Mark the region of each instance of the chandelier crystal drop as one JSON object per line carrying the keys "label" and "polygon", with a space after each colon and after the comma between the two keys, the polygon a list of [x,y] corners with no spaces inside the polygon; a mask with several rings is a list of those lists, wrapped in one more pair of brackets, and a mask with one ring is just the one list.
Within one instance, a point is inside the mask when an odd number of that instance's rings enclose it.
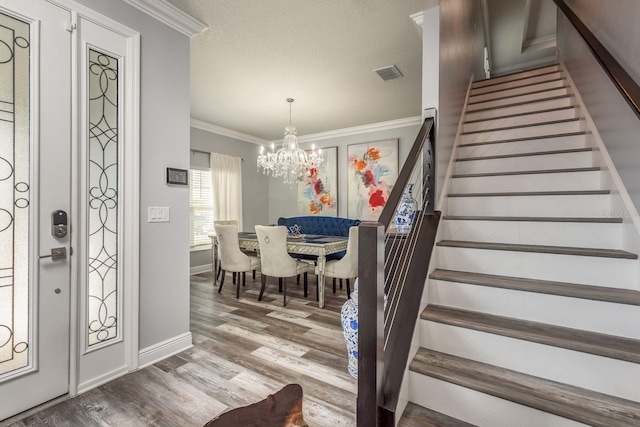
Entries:
{"label": "chandelier crystal drop", "polygon": [[276,152],[274,143],[271,146],[271,151],[265,153],[264,146],[261,146],[257,162],[258,171],[262,168],[264,174],[276,177],[282,177],[285,183],[292,185],[300,181],[306,176],[310,176],[313,169],[317,168],[323,164],[324,160],[321,154],[321,150],[315,150],[314,146],[309,154],[298,146],[296,127],[291,125],[291,105],[295,100],[291,98],[286,98],[289,105],[289,125],[285,127],[284,138],[281,146]]}

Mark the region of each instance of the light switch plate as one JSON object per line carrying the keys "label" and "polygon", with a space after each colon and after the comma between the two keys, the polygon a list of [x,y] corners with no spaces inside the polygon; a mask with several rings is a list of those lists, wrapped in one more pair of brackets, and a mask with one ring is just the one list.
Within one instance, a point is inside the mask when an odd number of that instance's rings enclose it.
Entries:
{"label": "light switch plate", "polygon": [[170,207],[148,207],[148,222],[152,223],[163,222],[170,222]]}

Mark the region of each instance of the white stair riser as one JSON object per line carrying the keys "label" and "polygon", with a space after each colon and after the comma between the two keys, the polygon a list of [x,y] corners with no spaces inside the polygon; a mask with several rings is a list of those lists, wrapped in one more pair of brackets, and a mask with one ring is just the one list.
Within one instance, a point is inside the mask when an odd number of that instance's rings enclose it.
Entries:
{"label": "white stair riser", "polygon": [[586,135],[582,134],[568,136],[536,139],[530,140],[510,142],[485,144],[466,146],[460,146],[458,149],[458,158],[503,155],[525,153],[532,153],[556,150],[579,148],[585,148],[587,143]]}
{"label": "white stair riser", "polygon": [[622,247],[622,224],[563,222],[539,222],[503,221],[450,220],[444,220],[441,225],[441,239],[467,241],[501,243],[524,244],[618,249]]}
{"label": "white stair riser", "polygon": [[463,125],[463,132],[469,132],[507,127],[514,126],[531,125],[543,123],[550,121],[566,120],[576,118],[578,118],[578,109],[574,108],[538,113],[534,113],[512,117],[502,117],[494,118],[477,122],[467,123]]}
{"label": "white stair riser", "polygon": [[496,92],[481,94],[471,94],[469,101],[471,103],[483,102],[491,99],[508,97],[512,96],[528,94],[534,92],[553,89],[561,88],[567,85],[566,79],[559,79],[561,80],[545,81],[523,87],[519,87],[504,89]]}
{"label": "white stair riser", "polygon": [[436,246],[437,268],[443,269],[545,280],[629,289],[636,289],[638,266],[636,260],[586,256],[494,250]]}
{"label": "white stair riser", "polygon": [[491,108],[510,106],[526,102],[536,101],[569,94],[569,88],[562,88],[560,89],[555,89],[539,93],[522,95],[510,98],[482,102],[475,104],[469,104],[467,108],[469,112]]}
{"label": "white stair riser", "polygon": [[459,178],[452,178],[451,183],[451,193],[457,193],[503,192],[516,191],[541,191],[600,190],[602,171],[590,171],[588,172],[574,172],[558,173],[511,175]]}
{"label": "white stair riser", "polygon": [[423,320],[421,324],[421,340],[423,347],[449,354],[560,382],[631,400],[640,400],[640,388],[636,386],[640,381],[640,365],[615,359],[608,358],[489,333]]}
{"label": "white stair riser", "polygon": [[474,112],[468,111],[465,116],[465,121],[471,121],[491,119],[516,114],[534,113],[540,111],[556,108],[567,107],[575,104],[575,99],[572,97],[563,97],[558,99],[542,100],[536,102],[487,110]]}
{"label": "white stair riser", "polygon": [[410,400],[422,406],[472,424],[479,427],[587,427],[587,425],[515,403],[454,384],[409,371],[409,394]]}
{"label": "white stair riser", "polygon": [[586,151],[582,152],[564,153],[516,157],[481,160],[457,161],[455,164],[455,174],[527,171],[591,167],[594,165],[593,156],[593,151]]}
{"label": "white stair riser", "polygon": [[567,195],[563,196],[512,196],[468,197],[448,197],[446,213],[450,215],[501,216],[550,216],[589,217],[604,217],[610,209],[610,195]]}
{"label": "white stair riser", "polygon": [[437,280],[429,280],[429,303],[472,311],[554,325],[635,339],[640,339],[640,331],[637,326],[640,322],[640,311],[637,306],[532,292]]}
{"label": "white stair riser", "polygon": [[562,73],[558,71],[558,72],[531,77],[524,79],[507,82],[488,86],[479,88],[474,88],[470,91],[472,96],[508,89],[515,87],[530,85],[559,79],[562,77]]}
{"label": "white stair riser", "polygon": [[561,68],[557,65],[537,69],[493,78],[490,80],[485,80],[476,82],[472,85],[473,89],[491,86],[502,83],[517,81],[521,81],[527,78],[543,75],[553,72],[561,72]]}
{"label": "white stair riser", "polygon": [[463,144],[506,140],[520,138],[528,138],[552,135],[561,135],[567,133],[579,132],[585,130],[585,121],[574,121],[550,124],[538,125],[505,130],[498,130],[486,132],[482,132],[462,135],[460,143]]}

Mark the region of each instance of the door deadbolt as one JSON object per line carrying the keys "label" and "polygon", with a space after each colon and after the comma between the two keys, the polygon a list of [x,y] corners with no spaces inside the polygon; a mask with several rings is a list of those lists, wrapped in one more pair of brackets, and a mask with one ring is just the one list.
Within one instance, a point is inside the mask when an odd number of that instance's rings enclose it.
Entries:
{"label": "door deadbolt", "polygon": [[63,238],[67,236],[68,222],[67,213],[62,210],[57,210],[52,212],[52,235],[56,238]]}

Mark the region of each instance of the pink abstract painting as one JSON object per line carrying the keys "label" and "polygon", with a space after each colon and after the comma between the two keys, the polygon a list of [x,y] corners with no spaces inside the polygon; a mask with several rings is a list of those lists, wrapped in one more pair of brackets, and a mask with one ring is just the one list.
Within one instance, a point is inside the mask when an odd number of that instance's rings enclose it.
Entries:
{"label": "pink abstract painting", "polygon": [[353,145],[349,145],[347,150],[348,176],[347,188],[348,192],[348,217],[362,220],[373,221],[377,220],[388,199],[398,174],[398,139],[387,140]]}
{"label": "pink abstract painting", "polygon": [[324,159],[324,163],[318,169],[312,169],[310,175],[305,177],[298,185],[298,196],[297,200],[298,212],[303,215],[337,216],[338,212],[337,175],[337,147],[322,148],[321,153]]}

